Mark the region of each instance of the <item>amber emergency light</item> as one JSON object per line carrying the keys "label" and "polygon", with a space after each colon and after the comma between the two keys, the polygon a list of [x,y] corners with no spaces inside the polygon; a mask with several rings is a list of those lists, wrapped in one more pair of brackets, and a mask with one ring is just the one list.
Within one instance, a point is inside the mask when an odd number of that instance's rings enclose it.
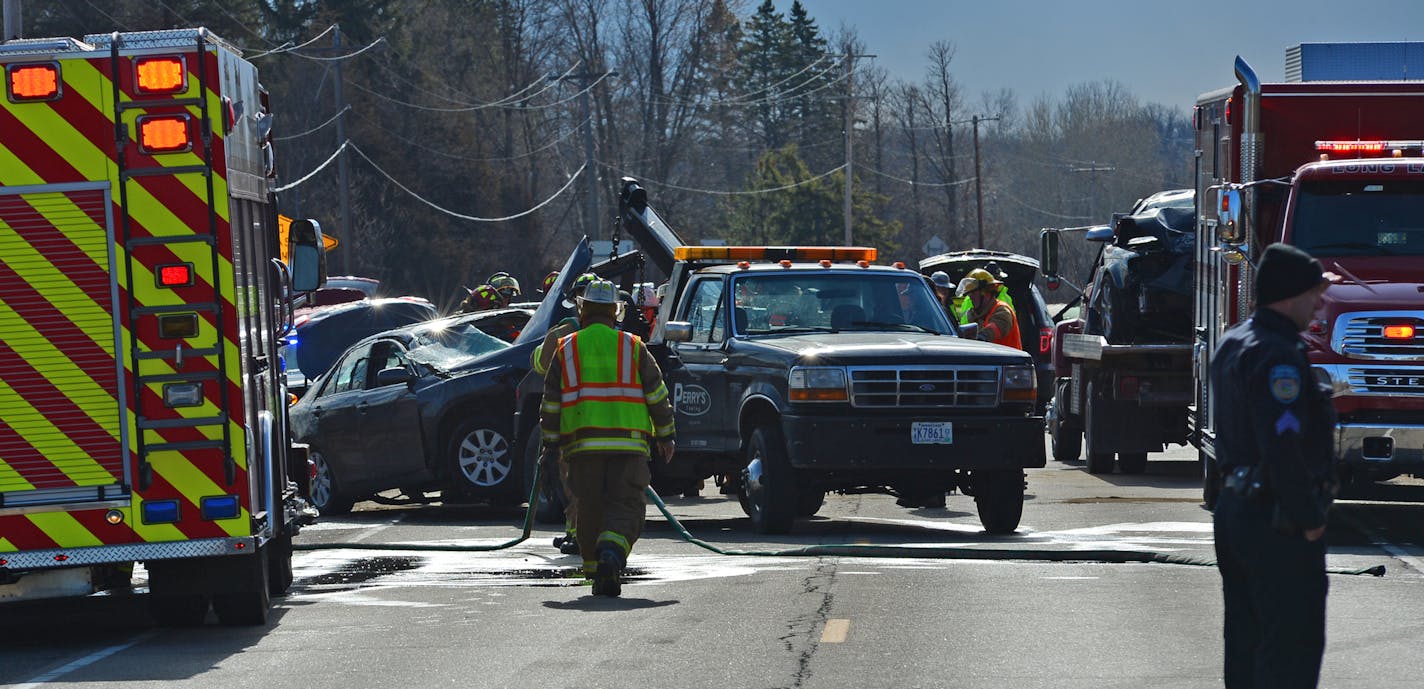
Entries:
{"label": "amber emergency light", "polygon": [[189,134],[190,118],[186,115],[164,115],[160,116],[146,116],[138,118],[139,142],[140,150],[146,154],[180,152],[190,151],[192,146]]}
{"label": "amber emergency light", "polygon": [[1405,324],[1403,325],[1389,325],[1384,327],[1383,334],[1386,339],[1412,339],[1415,334],[1415,327],[1412,325]]}
{"label": "amber emergency light", "polygon": [[183,60],[175,56],[164,56],[162,57],[142,57],[135,60],[136,80],[136,92],[141,95],[157,95],[177,93],[186,89],[186,72]]}
{"label": "amber emergency light", "polygon": [[814,246],[798,247],[778,246],[682,246],[674,249],[674,260],[786,261],[817,261],[824,260],[839,261],[876,260],[878,249],[867,247],[836,247]]}
{"label": "amber emergency light", "polygon": [[7,86],[8,94],[12,101],[44,101],[57,99],[60,94],[60,85],[59,66],[54,63],[14,65],[7,68]]}

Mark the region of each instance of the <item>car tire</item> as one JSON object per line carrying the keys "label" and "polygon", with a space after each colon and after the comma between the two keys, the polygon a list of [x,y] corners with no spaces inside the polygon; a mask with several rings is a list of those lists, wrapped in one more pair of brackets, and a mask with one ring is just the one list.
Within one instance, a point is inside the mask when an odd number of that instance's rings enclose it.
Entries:
{"label": "car tire", "polygon": [[1018,528],[1023,510],[1025,491],[1025,480],[1022,471],[1012,470],[1010,471],[977,471],[974,476],[974,497],[981,524],[986,532],[998,535],[1011,534]]}
{"label": "car tire", "polygon": [[460,424],[450,436],[447,446],[447,453],[450,478],[457,493],[478,498],[488,498],[507,495],[517,481],[509,480],[514,473],[516,455],[506,432],[494,420],[478,418]]}
{"label": "car tire", "polygon": [[759,534],[784,534],[790,532],[796,515],[797,506],[797,493],[792,468],[786,454],[785,443],[779,428],[774,425],[766,425],[753,430],[748,445],[745,466],[742,471],[742,491],[738,497],[743,509],[751,519],[753,529]]}
{"label": "car tire", "polygon": [[1084,418],[1084,443],[1086,447],[1086,457],[1085,468],[1091,474],[1112,474],[1115,462],[1114,452],[1101,450],[1093,431],[1095,427],[1094,410],[1096,399],[1096,383],[1089,381],[1086,396],[1087,401]]}
{"label": "car tire", "polygon": [[1123,474],[1142,474],[1146,472],[1148,461],[1148,453],[1144,452],[1134,452],[1132,453],[1118,453],[1118,467]]}
{"label": "car tire", "polygon": [[323,453],[313,447],[310,451],[310,459],[314,465],[316,474],[311,480],[311,503],[323,515],[338,515],[350,513],[355,501],[341,494],[339,480],[334,469]]}
{"label": "car tire", "polygon": [[1071,392],[1071,382],[1064,380],[1055,385],[1055,394],[1048,406],[1047,414],[1052,456],[1055,461],[1067,462],[1078,460],[1081,454],[1083,439],[1083,432],[1068,423],[1065,412],[1068,407],[1068,396]]}
{"label": "car tire", "polygon": [[533,484],[535,469],[541,458],[543,444],[536,428],[530,430],[524,453],[525,469],[524,494],[526,498],[533,492],[532,503],[528,506],[534,513],[534,522],[546,525],[565,524],[565,502],[562,485],[556,470],[552,472],[541,471],[538,476],[539,486],[537,492],[533,491]]}
{"label": "car tire", "polygon": [[798,495],[796,499],[796,517],[810,517],[816,515],[824,504],[825,495],[825,491],[821,490],[802,490]]}
{"label": "car tire", "polygon": [[269,570],[268,576],[269,594],[275,596],[285,595],[294,581],[294,575],[292,563],[293,553],[292,537],[289,533],[270,540],[267,546]]}

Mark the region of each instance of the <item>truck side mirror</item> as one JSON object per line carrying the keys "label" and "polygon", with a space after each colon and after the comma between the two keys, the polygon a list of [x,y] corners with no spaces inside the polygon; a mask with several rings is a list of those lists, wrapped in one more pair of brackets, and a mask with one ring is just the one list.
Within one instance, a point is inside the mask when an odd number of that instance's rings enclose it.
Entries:
{"label": "truck side mirror", "polygon": [[1059,259],[1058,255],[1059,245],[1059,230],[1049,228],[1041,230],[1041,245],[1040,250],[1042,271],[1051,284],[1059,275]]}
{"label": "truck side mirror", "polygon": [[1220,241],[1230,243],[1239,243],[1242,239],[1244,234],[1241,222],[1243,211],[1243,194],[1239,188],[1227,188],[1218,192],[1219,208],[1217,218],[1218,224],[1216,229],[1217,237]]}
{"label": "truck side mirror", "polygon": [[689,342],[692,338],[692,326],[690,322],[668,321],[664,327],[664,340],[668,342]]}
{"label": "truck side mirror", "polygon": [[317,291],[326,281],[327,271],[324,238],[319,224],[315,219],[292,220],[289,232],[289,252],[292,284],[291,288],[294,293]]}

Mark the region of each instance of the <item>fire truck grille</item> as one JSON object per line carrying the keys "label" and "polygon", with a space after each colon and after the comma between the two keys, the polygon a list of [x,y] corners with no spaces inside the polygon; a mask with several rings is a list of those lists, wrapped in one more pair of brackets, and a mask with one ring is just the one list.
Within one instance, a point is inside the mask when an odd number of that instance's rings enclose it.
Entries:
{"label": "fire truck grille", "polygon": [[1334,348],[1339,354],[1358,359],[1411,360],[1424,360],[1424,317],[1416,313],[1397,313],[1373,312],[1342,317],[1335,331]]}
{"label": "fire truck grille", "polygon": [[1347,372],[1350,391],[1355,394],[1381,394],[1424,397],[1424,372],[1416,368],[1362,368],[1350,367]]}
{"label": "fire truck grille", "polygon": [[911,368],[881,367],[851,368],[851,401],[854,407],[871,408],[993,408],[998,404],[999,368],[994,366]]}

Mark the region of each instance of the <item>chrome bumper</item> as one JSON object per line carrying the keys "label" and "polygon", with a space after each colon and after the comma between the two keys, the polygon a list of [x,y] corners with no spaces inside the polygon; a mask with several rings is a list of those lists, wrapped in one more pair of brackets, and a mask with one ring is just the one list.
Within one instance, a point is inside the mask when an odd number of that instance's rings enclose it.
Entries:
{"label": "chrome bumper", "polygon": [[1354,464],[1375,465],[1416,465],[1424,467],[1424,425],[1393,425],[1339,424],[1336,429],[1336,456],[1339,462]]}

